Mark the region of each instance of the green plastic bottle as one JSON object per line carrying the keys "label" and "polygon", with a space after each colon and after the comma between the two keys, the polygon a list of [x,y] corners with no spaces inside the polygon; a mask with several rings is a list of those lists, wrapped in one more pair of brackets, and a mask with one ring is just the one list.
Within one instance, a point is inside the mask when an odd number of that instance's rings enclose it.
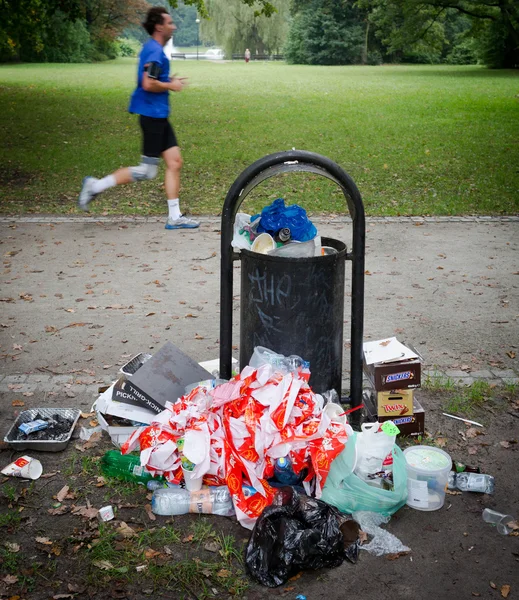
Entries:
{"label": "green plastic bottle", "polygon": [[117,450],[110,450],[105,454],[101,460],[101,469],[105,475],[119,479],[146,485],[147,482],[153,479],[158,481],[165,480],[163,476],[155,477],[150,473],[144,467],[140,465],[140,456],[131,454],[123,455]]}

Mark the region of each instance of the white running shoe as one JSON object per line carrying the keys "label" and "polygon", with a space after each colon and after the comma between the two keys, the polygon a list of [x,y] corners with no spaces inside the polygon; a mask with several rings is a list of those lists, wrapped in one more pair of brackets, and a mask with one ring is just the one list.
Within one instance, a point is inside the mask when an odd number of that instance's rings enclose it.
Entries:
{"label": "white running shoe", "polygon": [[88,176],[83,179],[82,189],[79,196],[78,203],[78,207],[84,211],[88,211],[88,207],[91,201],[98,195],[92,192],[92,187],[94,183],[98,179]]}
{"label": "white running shoe", "polygon": [[198,228],[201,223],[183,216],[181,216],[177,219],[173,219],[169,216],[166,222],[165,229],[171,230],[174,229],[191,229]]}

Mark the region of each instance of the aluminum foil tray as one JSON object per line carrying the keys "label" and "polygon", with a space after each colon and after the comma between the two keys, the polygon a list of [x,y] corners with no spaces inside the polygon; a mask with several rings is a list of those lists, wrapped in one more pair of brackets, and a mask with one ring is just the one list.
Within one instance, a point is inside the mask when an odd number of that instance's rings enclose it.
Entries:
{"label": "aluminum foil tray", "polygon": [[[64,450],[69,442],[80,415],[80,409],[64,408],[37,408],[22,411],[3,440],[17,450],[26,450],[47,451],[54,452]],[[72,420],[71,428],[56,439],[20,440],[16,439],[16,435],[19,425],[34,420],[38,414],[45,418],[52,418],[52,416],[57,414],[66,419]]]}
{"label": "aluminum foil tray", "polygon": [[119,371],[127,376],[131,376],[135,374],[140,367],[148,360],[153,356],[147,353],[140,353],[135,356],[127,363],[122,367]]}

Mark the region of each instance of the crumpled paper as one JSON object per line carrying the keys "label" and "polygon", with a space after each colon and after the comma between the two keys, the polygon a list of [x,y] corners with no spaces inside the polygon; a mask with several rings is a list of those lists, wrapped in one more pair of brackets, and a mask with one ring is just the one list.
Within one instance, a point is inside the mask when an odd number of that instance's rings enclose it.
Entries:
{"label": "crumpled paper", "polygon": [[[243,526],[251,529],[264,508],[272,503],[275,491],[266,480],[273,477],[275,459],[289,455],[296,475],[307,469],[304,485],[307,492],[320,497],[332,460],[342,451],[352,430],[337,410],[324,409],[323,397],[314,393],[308,384],[310,373],[307,368],[300,368],[295,372],[281,373],[268,363],[255,369],[247,365],[238,376],[211,390],[199,386],[166,407],[151,424],[134,432],[121,448],[123,455],[141,446],[141,465],[156,475],[164,475],[169,481],[177,483],[182,479],[181,455],[176,442],[182,437],[184,441],[182,452],[186,458],[195,464],[194,477],[204,477],[204,483],[212,485],[228,485],[238,519]],[[244,494],[242,485],[250,485],[257,491],[253,494]]]}

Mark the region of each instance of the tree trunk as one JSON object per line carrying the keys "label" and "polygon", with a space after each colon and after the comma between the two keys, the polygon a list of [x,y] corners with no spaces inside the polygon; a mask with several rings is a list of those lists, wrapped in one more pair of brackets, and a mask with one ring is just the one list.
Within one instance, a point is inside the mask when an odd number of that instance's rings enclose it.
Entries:
{"label": "tree trunk", "polygon": [[368,42],[369,36],[370,22],[368,17],[366,20],[366,22],[365,39],[361,58],[361,64],[367,64],[368,56]]}

